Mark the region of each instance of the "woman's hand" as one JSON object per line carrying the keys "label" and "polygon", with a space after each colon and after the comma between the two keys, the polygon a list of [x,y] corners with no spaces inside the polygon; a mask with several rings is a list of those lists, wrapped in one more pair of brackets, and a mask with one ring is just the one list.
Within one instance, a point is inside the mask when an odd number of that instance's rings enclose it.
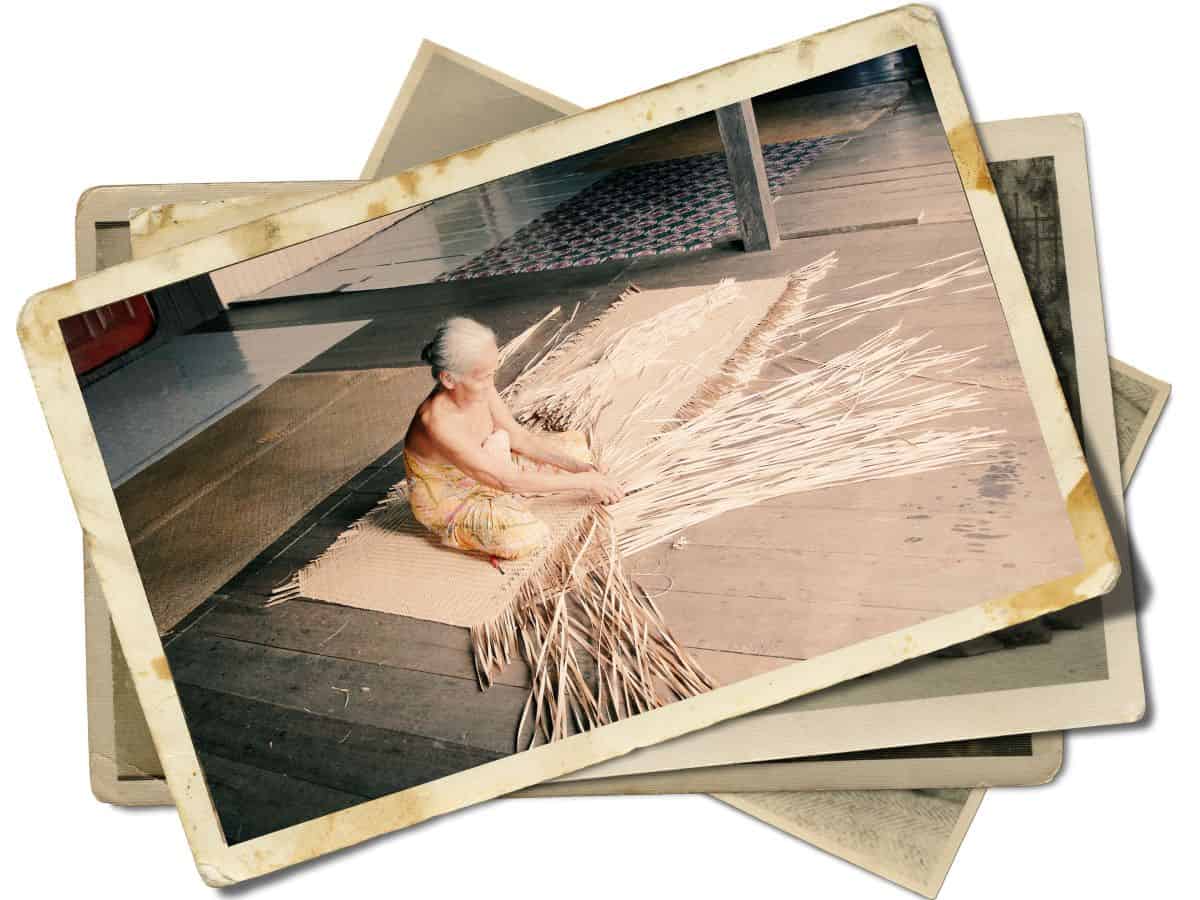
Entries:
{"label": "woman's hand", "polygon": [[595,473],[603,475],[607,474],[607,467],[601,464],[572,460],[570,471],[577,473]]}
{"label": "woman's hand", "polygon": [[584,474],[584,487],[592,500],[606,505],[617,502],[623,498],[624,492],[616,481],[598,471],[592,471]]}

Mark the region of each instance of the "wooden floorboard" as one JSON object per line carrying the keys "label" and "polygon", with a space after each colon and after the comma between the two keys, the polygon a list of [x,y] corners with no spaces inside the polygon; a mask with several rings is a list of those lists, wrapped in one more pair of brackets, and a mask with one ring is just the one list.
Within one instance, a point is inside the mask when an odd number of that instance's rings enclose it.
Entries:
{"label": "wooden floorboard", "polygon": [[798,659],[741,653],[724,650],[709,650],[701,648],[689,648],[689,652],[706,673],[719,685],[727,685],[795,663]]}
{"label": "wooden floorboard", "polygon": [[[830,605],[823,602],[799,602],[792,596],[765,597],[706,593],[691,593],[675,589],[656,601],[677,639],[687,645],[712,650],[731,650],[740,654],[802,659],[916,624],[931,617],[928,611],[891,608],[870,608],[853,604]],[[764,629],[763,622],[787,621],[788,628]]]}
{"label": "wooden floorboard", "polygon": [[926,184],[932,176],[948,176],[958,178],[957,169],[953,162],[938,162],[936,163],[893,167],[872,171],[859,171],[849,174],[833,176],[820,176],[807,172],[785,184],[780,191],[780,197],[797,196],[830,189],[873,186],[878,185],[885,187],[894,185],[917,184]]}
{"label": "wooden floorboard", "polygon": [[252,839],[295,824],[357,805],[367,798],[342,792],[295,777],[263,769],[209,752],[199,746],[198,755],[208,788],[228,843],[233,844]]}
{"label": "wooden floorboard", "polygon": [[897,561],[895,555],[850,547],[840,553],[786,549],[768,549],[720,544],[700,545],[690,543],[677,552],[668,546],[649,550],[630,563],[647,590],[654,591],[669,580],[671,592],[724,594],[732,598],[758,596],[789,597],[799,604],[820,598],[832,614],[847,613],[845,604],[922,611],[928,615],[945,612],[945,600],[918,590],[925,582],[914,571],[913,562],[938,570],[938,582],[948,596],[967,598],[985,596],[995,589],[979,579],[977,563],[972,557],[957,560],[906,553],[907,564]]}
{"label": "wooden floorboard", "polygon": [[[476,679],[469,635],[464,628],[397,615],[303,599],[268,607],[229,600],[215,604],[212,612],[196,623],[196,632],[288,650],[451,677],[474,684]],[[528,669],[516,660],[496,677],[497,683],[517,688],[529,687]]]}
{"label": "wooden floorboard", "polygon": [[324,716],[350,725],[363,724],[419,735],[498,753],[514,750],[517,728],[527,691],[500,683],[483,692],[474,680],[293,651],[210,635],[193,627],[167,646],[167,657],[175,681]]}
{"label": "wooden floorboard", "polygon": [[263,772],[286,775],[303,783],[362,798],[375,798],[456,773],[499,758],[502,754],[418,735],[357,723],[353,724],[287,707],[183,684],[179,692],[187,710],[187,723],[194,740],[210,755],[252,766]]}

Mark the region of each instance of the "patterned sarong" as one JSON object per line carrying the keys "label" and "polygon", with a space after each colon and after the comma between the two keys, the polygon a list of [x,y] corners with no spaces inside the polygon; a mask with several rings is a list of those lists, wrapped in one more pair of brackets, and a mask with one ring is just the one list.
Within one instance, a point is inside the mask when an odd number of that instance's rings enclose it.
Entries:
{"label": "patterned sarong", "polygon": [[[482,485],[452,464],[430,462],[406,451],[403,455],[409,488],[409,501],[414,517],[438,537],[444,545],[462,550],[479,552],[502,559],[517,559],[529,556],[542,548],[549,538],[549,529],[520,497]],[[561,451],[581,461],[593,462],[586,436],[578,431],[539,434],[540,439],[551,441]],[[490,451],[507,455],[515,466],[522,469],[548,470],[553,469],[508,451],[506,432],[496,431],[484,446]]]}

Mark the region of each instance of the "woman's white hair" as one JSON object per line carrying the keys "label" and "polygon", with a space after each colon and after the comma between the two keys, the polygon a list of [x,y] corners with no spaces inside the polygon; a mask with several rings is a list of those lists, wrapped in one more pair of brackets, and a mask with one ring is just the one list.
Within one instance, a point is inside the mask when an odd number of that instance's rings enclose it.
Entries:
{"label": "woman's white hair", "polygon": [[472,319],[464,317],[454,317],[440,324],[432,340],[421,350],[421,359],[430,364],[433,376],[436,380],[443,371],[459,378],[468,373],[485,352],[496,346],[496,338],[492,329]]}

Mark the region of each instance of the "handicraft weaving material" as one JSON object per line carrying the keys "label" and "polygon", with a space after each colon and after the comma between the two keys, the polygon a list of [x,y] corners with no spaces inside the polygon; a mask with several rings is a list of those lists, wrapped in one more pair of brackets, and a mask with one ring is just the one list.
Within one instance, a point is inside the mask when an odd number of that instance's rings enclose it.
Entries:
{"label": "handicraft weaving material", "polygon": [[[942,352],[894,326],[829,360],[775,379],[763,374],[782,346],[826,336],[866,314],[918,302],[930,291],[985,272],[973,252],[937,261],[947,267],[918,286],[877,292],[855,301],[809,306],[809,296],[838,261],[832,252],[783,278],[648,291],[631,288],[597,320],[559,344],[553,336],[503,392],[515,415],[529,426],[551,431],[582,430],[591,435],[592,450],[627,491],[626,498],[605,511],[564,494],[531,498],[530,505],[552,536],[540,553],[499,565],[439,544],[411,514],[407,482],[399,482],[377,507],[345,531],[327,551],[276,589],[276,602],[299,596],[470,627],[479,683],[485,689],[518,652],[534,672],[529,700],[517,738],[549,741],[707,690],[715,685],[676,642],[650,596],[627,572],[621,559],[715,515],[780,495],[834,484],[908,474],[976,460],[997,447],[996,432],[977,427],[937,432],[931,424],[979,405],[977,390],[923,379],[923,373],[948,371],[970,360],[970,352]],[[505,347],[504,361],[555,318],[552,313]]]}

